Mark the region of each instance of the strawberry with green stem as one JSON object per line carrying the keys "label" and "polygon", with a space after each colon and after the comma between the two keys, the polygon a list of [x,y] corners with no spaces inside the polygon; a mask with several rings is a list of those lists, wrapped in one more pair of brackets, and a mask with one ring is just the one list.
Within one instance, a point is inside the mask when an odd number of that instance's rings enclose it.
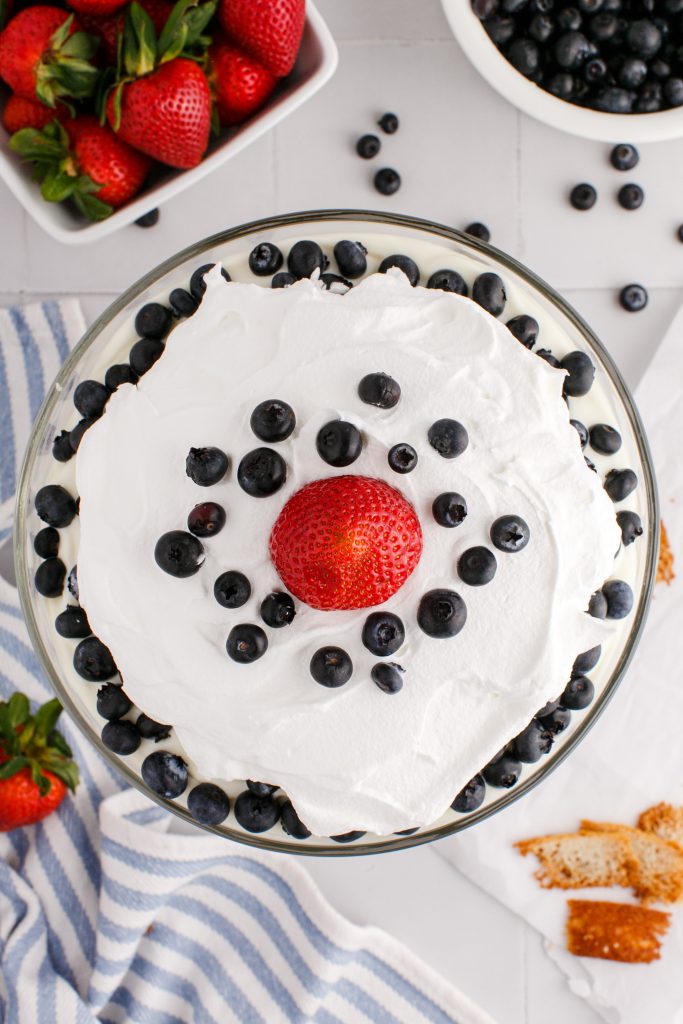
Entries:
{"label": "strawberry with green stem", "polygon": [[62,707],[56,698],[43,705],[32,716],[28,699],[22,693],[16,693],[6,702],[0,702],[0,832],[37,823],[54,811],[63,800],[67,788],[74,792],[79,780],[78,767],[72,759],[72,752],[63,735],[55,729]]}

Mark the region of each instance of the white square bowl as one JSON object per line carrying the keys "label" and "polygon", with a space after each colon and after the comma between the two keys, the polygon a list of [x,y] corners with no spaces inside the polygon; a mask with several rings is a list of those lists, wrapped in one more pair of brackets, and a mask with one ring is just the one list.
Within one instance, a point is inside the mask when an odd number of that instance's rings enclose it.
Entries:
{"label": "white square bowl", "polygon": [[[244,124],[210,143],[208,154],[196,168],[181,171],[156,165],[144,190],[133,200],[103,221],[91,223],[62,204],[45,202],[42,197],[38,186],[31,178],[30,170],[10,148],[7,133],[0,126],[0,176],[34,220],[52,237],[65,244],[78,244],[96,241],[129,224],[150,210],[161,205],[213,171],[276,125],[307,100],[325,84],[336,70],[339,53],[330,31],[311,0],[306,0],[307,16],[299,54],[293,71],[278,87],[266,106]],[[0,105],[6,101],[8,91],[3,84],[0,88]]]}

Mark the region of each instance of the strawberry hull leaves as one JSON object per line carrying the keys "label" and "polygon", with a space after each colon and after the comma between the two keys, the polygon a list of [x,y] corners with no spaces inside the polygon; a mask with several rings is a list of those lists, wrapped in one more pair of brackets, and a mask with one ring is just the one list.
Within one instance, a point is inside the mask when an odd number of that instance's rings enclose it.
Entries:
{"label": "strawberry hull leaves", "polygon": [[36,69],[36,96],[49,107],[54,107],[58,98],[65,97],[76,99],[88,98],[94,94],[100,71],[89,62],[96,52],[99,42],[97,38],[81,31],[72,32],[74,16],[70,15],[51,38],[50,51]]}
{"label": "strawberry hull leaves", "polygon": [[25,695],[16,693],[6,702],[0,702],[0,782],[4,782],[27,769],[42,798],[49,793],[52,785],[49,775],[53,775],[73,791],[77,786],[79,779],[78,767],[71,758],[71,752],[67,743],[55,727],[62,710],[59,700],[53,699],[42,706],[31,716],[29,703]]}

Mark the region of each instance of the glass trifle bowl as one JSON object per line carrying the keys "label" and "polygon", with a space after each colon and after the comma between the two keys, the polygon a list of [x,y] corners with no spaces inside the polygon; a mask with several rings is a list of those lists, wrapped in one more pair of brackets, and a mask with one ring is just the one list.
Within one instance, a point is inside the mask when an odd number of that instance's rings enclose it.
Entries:
{"label": "glass trifle bowl", "polygon": [[[615,364],[588,326],[556,292],[513,259],[489,245],[447,227],[410,217],[354,210],[331,210],[293,214],[247,224],[212,236],[165,261],[121,295],[93,324],[61,369],[35,422],[18,489],[15,546],[18,587],[31,639],[57,695],[87,737],[130,783],[182,818],[234,841],[270,850],[304,854],[338,856],[394,850],[435,840],[476,824],[528,792],[569,754],[605,707],[626,671],[644,624],[656,572],[659,520],[652,462],[638,413]],[[385,834],[348,827],[335,836],[307,834],[288,796],[286,781],[267,778],[235,779],[203,774],[177,733],[183,730],[182,716],[166,730],[144,698],[108,716],[137,737],[130,753],[114,752],[98,695],[102,685],[123,682],[116,670],[88,679],[74,667],[74,656],[85,635],[68,638],[55,631],[55,620],[67,605],[78,606],[78,574],[70,574],[60,597],[42,596],[34,582],[41,560],[34,547],[35,535],[47,524],[36,514],[35,499],[41,488],[59,484],[75,497],[77,456],[61,462],[52,457],[55,437],[77,426],[74,392],[83,380],[104,381],[107,368],[125,363],[137,339],[136,316],[150,302],[167,306],[173,289],[187,289],[197,268],[220,263],[233,281],[270,287],[272,275],[254,276],[248,258],[255,246],[269,242],[286,256],[298,240],[317,242],[330,261],[328,274],[338,271],[332,251],[339,240],[359,240],[367,251],[367,270],[352,283],[375,274],[383,259],[397,253],[412,258],[431,297],[437,289],[432,275],[447,268],[461,276],[469,291],[482,274],[497,274],[504,284],[505,307],[499,321],[531,316],[539,328],[538,337],[529,337],[533,354],[560,359],[576,351],[588,355],[595,369],[595,380],[586,395],[565,395],[571,420],[591,426],[608,423],[622,437],[618,452],[610,454],[611,437],[580,438],[588,466],[604,481],[614,471],[632,470],[638,483],[625,500],[616,497],[615,511],[634,513],[640,520],[636,537],[633,516],[621,531],[631,531],[633,542],[619,544],[608,579],[626,582],[634,598],[629,614],[612,616],[596,656],[584,658],[573,671],[574,684],[557,711],[559,694],[547,694],[549,706],[528,715],[534,736],[520,739],[519,721],[511,722],[504,746],[482,742],[482,758],[474,784],[453,784],[453,803],[436,820]],[[80,539],[79,515],[59,530],[59,556],[68,571],[77,564]],[[245,618],[256,623],[263,594],[257,593],[243,613],[225,608],[225,633]],[[274,654],[281,637],[298,625],[317,634],[311,616],[301,615],[284,629],[269,631]],[[343,418],[352,401],[338,407],[322,394],[316,398],[331,419]],[[423,521],[427,546],[432,493],[413,503]],[[283,506],[283,496],[271,495],[267,522],[274,523]],[[315,444],[309,425],[298,423],[292,440]],[[332,614],[358,617],[358,633],[372,606]],[[246,410],[275,395],[243,394]],[[269,529],[243,542],[267,548]],[[524,609],[509,604],[505,614],[518,617],[524,630]],[[399,492],[408,476],[384,474]],[[328,278],[330,290],[345,292],[350,283]],[[129,671],[124,672],[123,687],[141,693]],[[234,451],[228,476],[235,477],[241,451]],[[170,335],[193,318],[176,315]],[[199,488],[198,503],[212,498],[211,488]],[[516,319],[517,340],[531,321]],[[396,709],[401,694],[382,696]],[[222,813],[216,813],[216,788],[222,795]],[[325,687],[317,688],[303,668],[317,699]],[[257,523],[265,506],[261,500],[253,518]],[[455,573],[458,591],[470,592]],[[149,374],[165,364],[163,352]],[[202,682],[188,678],[188,693]],[[600,595],[593,611],[609,604]],[[310,481],[300,478],[289,494]],[[207,621],[219,614],[213,603]],[[187,451],[178,454],[184,471]],[[327,476],[344,474],[327,466]],[[285,702],[289,680],[282,678]],[[418,624],[406,620],[406,633]],[[147,716],[138,730],[139,715]]]}

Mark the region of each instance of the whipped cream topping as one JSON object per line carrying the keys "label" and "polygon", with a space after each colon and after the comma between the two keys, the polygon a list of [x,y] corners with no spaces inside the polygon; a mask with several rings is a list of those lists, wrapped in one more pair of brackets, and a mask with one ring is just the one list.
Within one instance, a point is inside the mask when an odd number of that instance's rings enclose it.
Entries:
{"label": "whipped cream topping", "polygon": [[[575,656],[605,639],[611,627],[584,614],[590,596],[610,574],[620,538],[613,506],[596,475],[587,468],[561,392],[563,375],[518,343],[505,327],[467,298],[411,286],[399,271],[369,277],[343,297],[306,280],[281,291],[224,281],[216,269],[206,276],[207,290],[198,312],[171,332],[164,355],[136,386],[121,386],[79,447],[76,469],[80,507],[79,586],[91,626],[112,651],[131,699],[152,718],[170,724],[198,776],[219,781],[249,778],[278,784],[287,792],[302,820],[318,836],[358,829],[383,834],[432,822],[441,815],[464,784],[566,684]],[[259,604],[270,591],[284,589],[268,556],[270,530],[287,498],[306,483],[344,472],[384,479],[402,492],[418,512],[423,532],[423,557],[408,581],[383,607],[404,619],[407,640],[392,659],[406,668],[403,689],[390,697],[370,681],[376,658],[361,645],[361,629],[368,611],[319,611],[299,603],[293,624],[268,632],[269,650],[253,665],[236,664],[227,656],[224,643],[233,624],[260,621]],[[236,483],[236,466],[245,453],[261,444],[248,426],[253,406],[268,398],[284,399],[294,408],[298,425],[288,440],[275,446],[289,467],[286,485],[270,498],[252,499]],[[194,577],[176,580],[158,568],[152,552],[161,533],[185,527],[190,508],[209,499],[225,506],[228,519],[222,533],[203,542],[207,561]],[[523,551],[509,555],[496,551],[498,573],[488,586],[469,587],[457,578],[457,559],[468,547],[489,543],[492,520],[507,513],[520,514],[530,526],[531,540]],[[438,586],[456,590],[466,602],[469,617],[461,633],[448,640],[429,638],[416,623],[421,594]],[[364,434],[360,459],[344,471],[322,462],[314,445],[318,428],[336,416],[352,421]],[[189,447],[215,445],[229,453],[233,467],[221,483],[199,489],[184,473]],[[321,687],[310,676],[309,663],[316,649],[333,643],[353,658],[353,678],[338,690]],[[458,419],[469,432],[469,447],[458,459],[444,460],[427,442],[428,427],[442,416]],[[401,383],[402,400],[390,411],[364,405],[356,393],[361,377],[381,369]],[[247,574],[253,593],[245,607],[226,611],[213,598],[213,581],[228,568]],[[465,496],[470,514],[456,530],[437,526],[430,509],[435,495],[452,489]],[[399,441],[412,444],[420,458],[414,472],[400,477],[387,466],[387,451]]]}

